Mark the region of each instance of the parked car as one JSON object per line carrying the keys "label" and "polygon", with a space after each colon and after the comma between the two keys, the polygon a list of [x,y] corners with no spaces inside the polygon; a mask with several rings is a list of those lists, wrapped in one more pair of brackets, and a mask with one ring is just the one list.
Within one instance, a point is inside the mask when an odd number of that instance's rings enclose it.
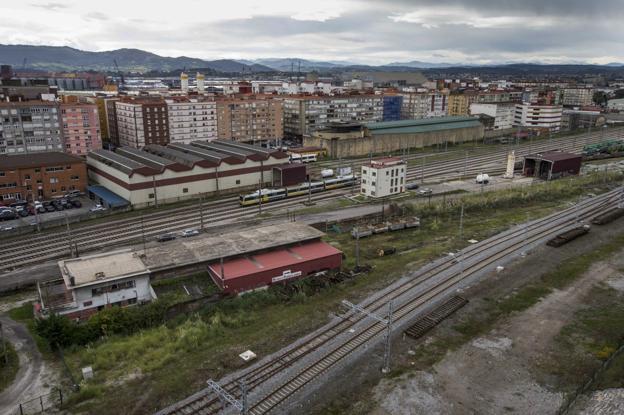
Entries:
{"label": "parked car", "polygon": [[10,210],[2,210],[0,213],[0,220],[4,221],[5,220],[10,220],[15,219],[17,218],[17,214],[14,211]]}
{"label": "parked car", "polygon": [[413,183],[407,183],[406,185],[406,189],[409,190],[415,190],[419,188],[419,185],[417,183]]}
{"label": "parked car", "polygon": [[428,188],[423,188],[418,191],[419,196],[420,195],[429,195],[433,193],[432,189]]}
{"label": "parked car", "polygon": [[78,208],[82,207],[82,203],[78,200],[76,199],[72,199],[71,202],[74,208]]}
{"label": "parked car", "polygon": [[90,212],[95,212],[104,211],[107,209],[100,204],[96,204],[95,206],[90,209]]}
{"label": "parked car", "polygon": [[84,194],[84,193],[77,190],[74,190],[67,192],[64,196],[67,198],[83,196]]}
{"label": "parked car", "polygon": [[29,211],[25,208],[22,209],[17,211],[17,214],[21,217],[28,217],[29,215]]}
{"label": "parked car", "polygon": [[64,210],[64,208],[60,201],[55,200],[51,202],[52,206],[56,209],[54,210],[60,211]]}
{"label": "parked car", "polygon": [[190,237],[195,236],[200,234],[199,230],[195,229],[186,229],[181,232],[181,236],[184,237]]}
{"label": "parked car", "polygon": [[166,233],[157,236],[157,241],[159,242],[163,242],[172,240],[176,239],[176,235],[172,233]]}

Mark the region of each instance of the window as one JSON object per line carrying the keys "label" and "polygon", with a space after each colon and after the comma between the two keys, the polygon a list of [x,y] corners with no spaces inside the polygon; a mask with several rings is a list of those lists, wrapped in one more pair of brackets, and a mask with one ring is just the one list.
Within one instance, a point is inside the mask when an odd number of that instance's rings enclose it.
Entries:
{"label": "window", "polygon": [[85,301],[84,303],[83,301],[83,306],[86,307],[90,306],[92,305],[92,301]]}
{"label": "window", "polygon": [[50,181],[51,184],[58,183],[58,178],[52,177],[51,176]]}
{"label": "window", "polygon": [[237,179],[236,181],[236,185],[240,185],[241,184],[240,179]]}
{"label": "window", "polygon": [[128,302],[128,305],[136,304],[137,302],[137,298],[132,298],[128,299],[127,304]]}
{"label": "window", "polygon": [[42,170],[39,168],[37,168],[34,170],[36,174],[37,173],[38,173]]}
{"label": "window", "polygon": [[184,193],[188,193],[188,188],[183,188],[182,191]]}
{"label": "window", "polygon": [[0,171],[0,177],[4,177],[5,176],[5,172],[4,171]]}
{"label": "window", "polygon": [[78,175],[74,175],[70,177],[71,179],[71,180],[75,181],[80,180],[80,177]]}
{"label": "window", "polygon": [[149,199],[154,199],[155,196],[154,193],[150,193],[148,196]]}

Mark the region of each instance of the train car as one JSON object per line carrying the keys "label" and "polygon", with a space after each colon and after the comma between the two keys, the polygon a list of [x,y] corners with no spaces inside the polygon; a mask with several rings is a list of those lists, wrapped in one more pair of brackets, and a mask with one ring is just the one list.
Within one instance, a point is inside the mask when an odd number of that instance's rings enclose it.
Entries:
{"label": "train car", "polygon": [[241,195],[239,197],[239,202],[241,206],[254,205],[260,203],[260,199],[263,203],[267,203],[276,200],[285,199],[287,196],[287,191],[284,187],[279,189],[262,189],[249,194]]}
{"label": "train car", "polygon": [[305,154],[291,153],[290,158],[290,162],[293,163],[305,163],[316,162],[317,160],[317,154]]}
{"label": "train car", "polygon": [[346,176],[339,176],[335,178],[332,178],[324,180],[326,190],[330,189],[334,189],[354,185],[356,180],[354,175],[348,175]]}
{"label": "train car", "polygon": [[299,185],[286,188],[288,197],[293,197],[297,196],[306,195],[311,192],[312,193],[316,193],[325,190],[324,182],[318,181],[319,182],[304,183]]}

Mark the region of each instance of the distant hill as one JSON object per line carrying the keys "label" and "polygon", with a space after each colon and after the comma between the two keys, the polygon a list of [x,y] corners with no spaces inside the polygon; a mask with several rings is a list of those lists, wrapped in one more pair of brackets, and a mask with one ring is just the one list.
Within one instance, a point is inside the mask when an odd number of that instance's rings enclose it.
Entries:
{"label": "distant hill", "polygon": [[289,72],[292,70],[296,72],[300,69],[302,72],[306,72],[324,70],[343,67],[353,65],[349,62],[340,62],[318,61],[295,58],[267,58],[263,59],[259,59],[252,61],[244,61],[247,62],[253,62],[284,72]]}
{"label": "distant hill", "polygon": [[138,49],[120,49],[111,51],[97,52],[84,51],[68,47],[17,45],[0,45],[0,64],[11,64],[17,69],[22,67],[25,60],[27,68],[54,71],[90,70],[101,71],[115,71],[114,61],[116,60],[121,71],[144,73],[150,71],[168,71],[186,68],[208,68],[221,72],[273,72],[272,68],[259,64],[248,65],[234,60],[220,60],[210,61],[187,57],[164,57]]}

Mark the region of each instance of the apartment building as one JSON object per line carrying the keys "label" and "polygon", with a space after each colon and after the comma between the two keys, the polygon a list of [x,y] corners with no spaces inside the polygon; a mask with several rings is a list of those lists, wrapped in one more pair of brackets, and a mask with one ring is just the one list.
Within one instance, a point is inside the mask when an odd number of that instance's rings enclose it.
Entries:
{"label": "apartment building", "polygon": [[42,200],[61,195],[72,190],[86,191],[87,182],[86,161],[82,158],[59,152],[45,152],[41,153],[7,155],[0,155],[0,200],[9,203],[20,200]]}
{"label": "apartment building", "polygon": [[440,117],[446,116],[448,113],[448,94],[440,91],[430,91],[432,92],[418,93],[406,93],[402,94],[403,98],[401,113],[401,117],[406,120],[411,119],[418,119]]}
{"label": "apartment building", "polygon": [[161,99],[152,99],[142,98],[138,99],[123,100],[115,102],[118,140],[120,146],[126,146],[136,148],[141,148],[146,145],[153,144],[166,145],[170,139],[169,131],[168,110],[167,103]]}
{"label": "apartment building", "polygon": [[448,97],[448,116],[465,116],[469,115],[470,111],[470,106],[476,99],[476,93],[471,93],[466,92],[462,93],[451,93]]}
{"label": "apartment building", "polygon": [[403,98],[401,95],[384,95],[383,98],[383,117],[382,121],[397,121],[401,120],[401,113]]}
{"label": "apartment building", "polygon": [[563,88],[562,91],[562,104],[565,106],[574,106],[578,107],[587,106],[591,106],[593,103],[593,96],[594,92],[593,88]]}
{"label": "apartment building", "polygon": [[261,141],[281,139],[284,135],[283,112],[283,104],[282,100],[273,96],[251,95],[237,95],[239,96],[223,97],[216,101],[217,123],[217,138],[252,143]]}
{"label": "apartment building", "polygon": [[547,129],[551,131],[559,131],[561,127],[562,115],[563,107],[559,105],[543,105],[524,102],[525,103],[515,105],[514,120],[514,126],[519,126],[540,129]]}
{"label": "apartment building", "polygon": [[368,164],[361,167],[361,193],[366,196],[378,198],[398,194],[404,192],[406,179],[406,164],[402,159],[393,157],[373,160]]}
{"label": "apartment building", "polygon": [[366,123],[383,121],[384,104],[382,95],[339,95],[335,96],[305,96],[284,98],[284,135],[291,138],[299,138],[309,135],[318,130],[327,128],[331,123],[348,122],[359,122]]}
{"label": "apartment building", "polygon": [[485,114],[495,119],[491,129],[496,130],[504,130],[513,128],[515,109],[515,103],[472,103],[470,106],[470,114],[473,115]]}
{"label": "apartment building", "polygon": [[0,154],[10,154],[31,153],[51,151],[63,151],[64,148],[59,107],[56,103],[40,101],[26,101],[24,102],[0,102]]}
{"label": "apartment building", "polygon": [[211,141],[217,138],[217,126],[216,103],[213,98],[205,98],[174,97],[164,100],[167,104],[170,142],[187,144],[192,141],[203,140]]}
{"label": "apartment building", "polygon": [[102,148],[102,143],[98,110],[96,104],[78,103],[60,104],[65,151],[67,153],[79,156],[86,156],[89,151]]}
{"label": "apartment building", "polygon": [[120,145],[119,144],[118,125],[117,121],[116,102],[120,100],[117,98],[110,98],[105,100],[105,108],[106,114],[107,128],[108,132],[107,139],[108,144],[115,147]]}

